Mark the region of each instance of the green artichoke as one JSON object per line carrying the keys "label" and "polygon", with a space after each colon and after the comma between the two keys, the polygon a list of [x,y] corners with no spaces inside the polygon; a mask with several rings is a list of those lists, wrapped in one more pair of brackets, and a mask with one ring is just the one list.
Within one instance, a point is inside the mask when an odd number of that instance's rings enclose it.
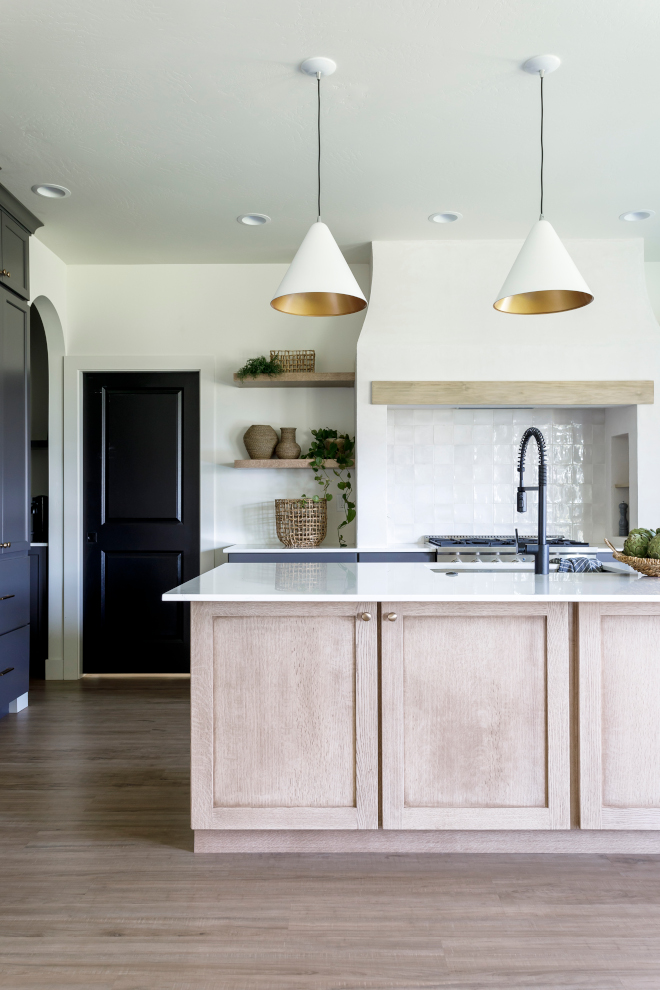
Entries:
{"label": "green artichoke", "polygon": [[636,534],[644,535],[650,540],[655,536],[658,531],[644,528],[635,528],[637,529],[630,530],[628,536],[638,535]]}
{"label": "green artichoke", "polygon": [[626,555],[640,557],[646,557],[650,540],[647,534],[638,530],[629,535],[624,544],[623,553]]}
{"label": "green artichoke", "polygon": [[647,557],[655,559],[660,559],[660,535],[656,535],[648,544],[647,549]]}

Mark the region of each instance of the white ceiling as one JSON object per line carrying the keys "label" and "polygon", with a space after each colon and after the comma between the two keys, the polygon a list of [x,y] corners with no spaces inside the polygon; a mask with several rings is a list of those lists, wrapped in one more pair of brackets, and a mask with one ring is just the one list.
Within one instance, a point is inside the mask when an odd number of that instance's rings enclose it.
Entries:
{"label": "white ceiling", "polygon": [[[334,57],[339,69],[324,85],[324,217],[351,261],[366,260],[368,242],[377,239],[523,238],[538,214],[538,81],[518,68],[527,57],[545,52],[559,54],[564,65],[546,81],[546,214],[562,237],[645,236],[647,260],[660,260],[660,3],[644,0],[307,0],[4,0],[0,52],[0,180],[47,224],[38,236],[68,263],[227,262],[289,261],[315,214],[315,81],[296,70],[302,58],[318,54]],[[73,190],[70,199],[49,202],[30,193],[34,182],[57,182]],[[639,225],[619,222],[620,212],[642,208],[656,209],[659,215]],[[235,216],[252,211],[268,213],[274,222],[263,227],[241,227]],[[439,226],[426,221],[429,213],[452,209],[465,215],[457,225]]]}

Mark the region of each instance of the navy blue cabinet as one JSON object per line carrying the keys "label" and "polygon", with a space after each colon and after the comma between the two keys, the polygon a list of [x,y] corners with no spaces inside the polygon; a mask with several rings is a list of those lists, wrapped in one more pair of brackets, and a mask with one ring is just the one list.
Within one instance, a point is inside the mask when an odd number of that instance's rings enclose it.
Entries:
{"label": "navy blue cabinet", "polygon": [[228,563],[275,563],[318,562],[322,563],[389,562],[399,563],[408,562],[436,562],[436,550],[425,550],[421,549],[417,551],[398,552],[390,551],[326,551],[322,552],[311,550],[273,552],[268,553],[253,552],[249,553],[227,551]]}
{"label": "navy blue cabinet", "polygon": [[20,628],[6,633],[0,637],[0,717],[9,713],[9,704],[28,691],[29,683],[29,625],[25,625]]}
{"label": "navy blue cabinet", "polygon": [[29,331],[27,302],[0,286],[0,716],[8,713],[10,703],[27,692],[29,679],[30,619],[29,506]]}

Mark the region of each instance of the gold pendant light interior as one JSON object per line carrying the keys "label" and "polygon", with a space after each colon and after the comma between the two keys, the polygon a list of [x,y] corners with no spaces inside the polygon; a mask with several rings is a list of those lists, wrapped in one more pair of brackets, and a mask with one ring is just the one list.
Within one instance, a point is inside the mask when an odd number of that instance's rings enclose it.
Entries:
{"label": "gold pendant light interior", "polygon": [[271,301],[271,306],[280,312],[292,315],[318,317],[347,315],[359,312],[368,306],[366,301],[358,297],[338,293],[320,292],[304,292],[278,296]]}
{"label": "gold pendant light interior", "polygon": [[545,290],[517,294],[500,299],[494,304],[494,308],[501,312],[520,315],[537,315],[557,313],[578,309],[591,303],[594,298],[592,294],[580,291],[566,290]]}

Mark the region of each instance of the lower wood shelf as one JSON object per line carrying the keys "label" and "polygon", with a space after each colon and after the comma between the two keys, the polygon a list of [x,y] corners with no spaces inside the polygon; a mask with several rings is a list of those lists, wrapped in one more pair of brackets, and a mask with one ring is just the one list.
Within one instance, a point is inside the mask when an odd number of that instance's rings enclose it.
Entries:
{"label": "lower wood shelf", "polygon": [[[272,458],[270,459],[258,459],[234,460],[234,468],[249,469],[305,469],[310,467],[311,459],[284,459]],[[337,461],[329,459],[324,462],[325,467],[334,468],[338,467]]]}

